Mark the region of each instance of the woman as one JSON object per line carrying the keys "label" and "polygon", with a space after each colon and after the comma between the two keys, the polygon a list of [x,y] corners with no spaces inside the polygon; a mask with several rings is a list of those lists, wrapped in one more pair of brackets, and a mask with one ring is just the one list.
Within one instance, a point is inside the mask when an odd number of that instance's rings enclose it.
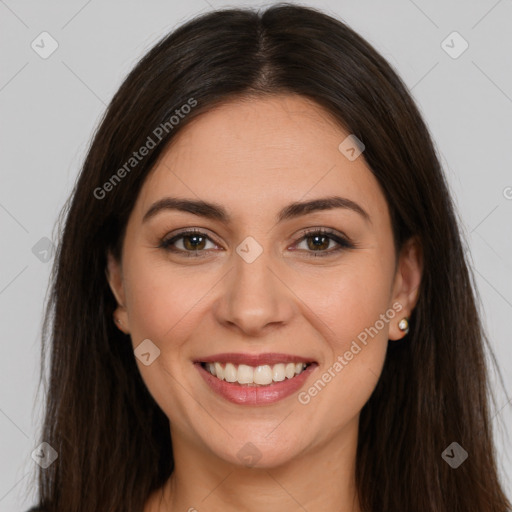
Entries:
{"label": "woman", "polygon": [[39,476],[41,511],[93,511],[261,510],[505,512],[510,505],[499,483],[492,437],[483,332],[451,198],[427,128],[403,83],[384,59],[348,26],[314,9],[280,4],[260,13],[238,9],[213,12],[190,21],[158,43],[131,72],[111,102],[92,143],[67,211],[44,330],[43,356],[51,351],[50,382],[42,439],[59,455]]}

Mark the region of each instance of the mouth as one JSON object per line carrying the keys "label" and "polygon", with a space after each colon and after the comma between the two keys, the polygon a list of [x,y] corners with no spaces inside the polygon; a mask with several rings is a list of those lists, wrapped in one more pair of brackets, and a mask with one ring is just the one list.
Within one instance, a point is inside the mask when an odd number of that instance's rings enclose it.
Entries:
{"label": "mouth", "polygon": [[213,356],[193,361],[195,366],[212,391],[231,402],[242,405],[264,405],[272,403],[291,395],[303,386],[310,375],[319,365],[315,360],[283,354],[262,354],[258,355],[242,354],[218,354]]}
{"label": "mouth", "polygon": [[213,363],[209,362],[200,362],[201,367],[219,380],[244,386],[249,386],[256,387],[267,386],[290,379],[292,379],[299,375],[310,366],[316,364],[315,362],[305,363],[279,363],[271,365],[263,365],[253,366],[242,364],[235,364],[231,362],[223,363],[217,361]]}

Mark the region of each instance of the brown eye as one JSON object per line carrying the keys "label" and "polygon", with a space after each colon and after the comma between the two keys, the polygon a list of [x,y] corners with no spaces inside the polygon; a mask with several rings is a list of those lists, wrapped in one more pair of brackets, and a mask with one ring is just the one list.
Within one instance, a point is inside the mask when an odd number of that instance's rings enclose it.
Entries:
{"label": "brown eye", "polygon": [[200,252],[205,252],[207,248],[207,243],[211,242],[214,248],[218,246],[204,233],[199,231],[185,231],[187,232],[182,232],[168,239],[161,240],[159,247],[168,251],[176,253],[181,253],[186,256],[198,256]]}
{"label": "brown eye", "polygon": [[200,250],[204,249],[206,242],[207,238],[200,235],[193,234],[195,235],[187,235],[182,237],[184,241],[183,246],[188,250]]}
{"label": "brown eye", "polygon": [[[317,257],[318,256],[326,256],[331,255],[345,249],[356,247],[345,238],[331,231],[323,229],[318,229],[307,232],[299,241],[299,243],[306,242],[306,252],[310,253],[309,256]],[[332,242],[334,242],[335,249],[328,250]],[[336,243],[338,247],[336,249]]]}
{"label": "brown eye", "polygon": [[310,235],[305,238],[308,243],[308,248],[315,251],[316,250],[327,249],[329,246],[332,239],[327,236],[323,235]]}

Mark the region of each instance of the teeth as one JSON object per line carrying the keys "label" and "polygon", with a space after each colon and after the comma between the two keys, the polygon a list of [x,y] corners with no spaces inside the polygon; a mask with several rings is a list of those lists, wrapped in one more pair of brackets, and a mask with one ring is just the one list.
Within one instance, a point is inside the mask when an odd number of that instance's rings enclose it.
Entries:
{"label": "teeth", "polygon": [[238,368],[237,379],[238,383],[243,384],[249,384],[254,383],[254,371],[253,367],[241,364]]}
{"label": "teeth", "polygon": [[214,363],[215,373],[215,374],[220,380],[224,380],[224,370],[220,363],[216,363],[218,362]]}
{"label": "teeth", "polygon": [[203,365],[207,371],[221,380],[224,380],[231,383],[237,382],[246,385],[268,385],[274,382],[280,382],[300,374],[306,367],[306,363],[279,363],[272,366],[268,365],[263,365],[256,367],[252,367],[244,364],[236,365],[232,363],[227,363],[224,365],[218,362],[213,363],[207,363]]}
{"label": "teeth", "polygon": [[285,365],[281,363],[282,364],[277,364],[273,366],[273,373],[272,377],[273,381],[277,382],[284,381],[286,377],[285,374]]}
{"label": "teeth", "polygon": [[294,363],[288,363],[285,368],[285,377],[289,379],[294,377],[296,368]]}
{"label": "teeth", "polygon": [[263,366],[258,366],[254,371],[254,380],[253,378],[254,383],[262,385],[267,385],[271,383],[273,379],[273,374],[272,369],[268,364]]}
{"label": "teeth", "polygon": [[231,363],[227,363],[224,370],[224,379],[228,382],[235,382],[237,379],[237,370],[235,366]]}

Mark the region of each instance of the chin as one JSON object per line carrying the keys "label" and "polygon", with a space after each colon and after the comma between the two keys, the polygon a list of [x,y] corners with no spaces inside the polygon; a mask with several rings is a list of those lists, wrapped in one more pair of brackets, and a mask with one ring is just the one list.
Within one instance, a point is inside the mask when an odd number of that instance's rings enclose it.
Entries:
{"label": "chin", "polygon": [[209,447],[216,456],[231,464],[244,467],[266,469],[278,467],[291,462],[295,459],[300,456],[303,451],[297,442],[296,437],[287,432],[281,436],[276,436],[271,439],[265,437],[266,433],[252,435],[242,434],[240,437],[234,436],[228,442],[220,441],[218,445],[213,446],[210,438],[209,442]]}

